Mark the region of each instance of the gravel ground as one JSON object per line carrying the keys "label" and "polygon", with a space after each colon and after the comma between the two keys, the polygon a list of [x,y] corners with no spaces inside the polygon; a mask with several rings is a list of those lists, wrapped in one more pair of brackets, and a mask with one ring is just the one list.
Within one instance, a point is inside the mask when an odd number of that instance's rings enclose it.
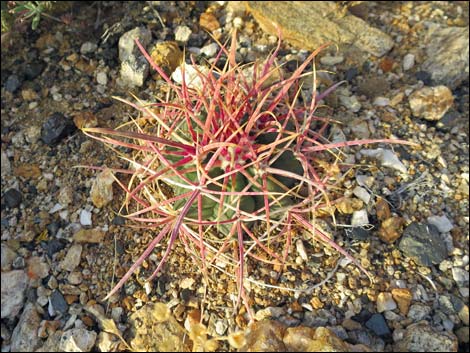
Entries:
{"label": "gravel ground", "polygon": [[[285,329],[328,327],[315,331],[316,339],[339,350],[357,349],[379,351],[468,350],[469,242],[468,191],[469,167],[468,2],[336,2],[340,16],[354,15],[391,37],[393,48],[380,57],[348,48],[328,48],[317,63],[321,84],[344,80],[348,82],[326,99],[326,113],[339,122],[330,131],[331,140],[395,137],[417,143],[418,147],[380,145],[345,148],[345,160],[357,166],[344,173],[341,192],[356,203],[340,205],[334,222],[328,216],[319,222],[374,275],[374,284],[335,251],[299,232],[288,258],[290,265],[279,276],[275,269],[251,260],[246,263],[250,280],[285,287],[284,291],[250,283],[246,285],[258,325],[247,329],[248,319],[243,306],[233,311],[236,283],[229,275],[211,272],[204,297],[204,279],[181,244],[176,246],[161,274],[147,287],[142,283],[152,272],[164,247],[160,245],[120,292],[104,303],[103,298],[152,240],[155,232],[132,228],[117,213],[124,199],[119,187],[104,176],[95,183],[98,172],[81,166],[127,167],[123,161],[97,141],[89,139],[76,128],[85,124],[114,128],[136,115],[132,108],[111,98],[117,96],[132,99],[131,93],[149,102],[166,88],[119,51],[120,39],[129,31],[143,25],[141,36],[148,36],[148,45],[177,39],[179,48],[195,54],[200,63],[215,56],[215,45],[205,29],[224,42],[234,26],[239,30],[238,57],[246,63],[266,56],[277,45],[277,38],[264,31],[240,2],[123,2],[118,6],[110,2],[73,3],[65,12],[70,22],[66,24],[43,19],[36,31],[24,26],[2,38],[1,113],[1,190],[2,351],[124,351],[128,342],[136,350],[164,350],[170,335],[179,351],[189,349],[185,329],[193,327],[200,317],[208,332],[189,336],[206,350],[215,350],[210,337],[230,336],[232,345],[221,339],[218,351],[235,350],[236,332],[245,330],[245,349],[272,343],[269,335],[280,336],[283,346],[268,346],[267,350],[283,351],[307,331]],[[290,63],[303,60],[310,52],[284,41],[279,61]],[[162,65],[174,70],[179,49],[160,49]],[[457,70],[459,54],[467,50],[466,72]],[[452,44],[451,57],[439,57],[439,47]],[[418,343],[416,337],[429,337],[434,346]],[[98,182],[102,190],[93,196],[93,184]],[[155,303],[167,303],[169,314]]]}

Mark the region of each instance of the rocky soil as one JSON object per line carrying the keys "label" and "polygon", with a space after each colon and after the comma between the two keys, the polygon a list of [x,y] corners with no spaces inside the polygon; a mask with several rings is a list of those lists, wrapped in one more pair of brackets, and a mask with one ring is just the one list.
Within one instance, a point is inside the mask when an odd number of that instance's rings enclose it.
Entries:
{"label": "rocky soil", "polygon": [[[124,351],[128,350],[285,351],[469,351],[469,81],[469,2],[249,2],[73,2],[62,15],[63,23],[43,18],[36,32],[26,24],[2,36],[1,97],[1,323],[2,351]],[[374,277],[373,283],[339,254],[305,234],[298,234],[288,259],[290,264],[279,276],[275,268],[249,261],[247,288],[257,323],[250,325],[243,305],[234,310],[237,288],[232,276],[213,272],[204,296],[204,280],[181,244],[174,249],[161,274],[149,285],[143,284],[165,248],[161,244],[119,293],[106,302],[102,300],[154,237],[153,231],[134,229],[118,214],[124,195],[108,171],[93,170],[89,166],[126,167],[125,162],[100,143],[85,136],[78,128],[85,126],[117,127],[137,114],[132,107],[112,98],[139,99],[152,102],[166,87],[133,46],[136,35],[158,63],[171,74],[191,53],[198,63],[212,62],[219,48],[210,35],[225,43],[234,28],[238,31],[237,60],[247,63],[266,57],[278,44],[276,23],[284,36],[279,60],[291,71],[313,50],[325,42],[335,43],[320,54],[316,64],[320,88],[342,80],[347,81],[324,101],[326,113],[338,122],[329,132],[331,141],[393,137],[415,142],[416,147],[383,144],[344,148],[344,160],[351,165],[341,185],[346,201],[338,205],[334,222],[330,217],[319,220],[339,244],[348,250]]]}

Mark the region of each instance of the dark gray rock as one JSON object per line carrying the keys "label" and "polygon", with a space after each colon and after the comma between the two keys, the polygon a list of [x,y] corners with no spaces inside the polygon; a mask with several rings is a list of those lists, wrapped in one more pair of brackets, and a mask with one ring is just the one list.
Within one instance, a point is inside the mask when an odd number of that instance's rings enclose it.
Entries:
{"label": "dark gray rock", "polygon": [[365,326],[373,331],[377,336],[382,336],[380,337],[392,335],[391,334],[391,332],[382,314],[373,314],[370,318],[370,319],[366,321]]}
{"label": "dark gray rock", "polygon": [[39,76],[43,71],[45,69],[46,65],[43,61],[36,61],[26,65],[24,71],[25,79],[28,80],[32,80]]}
{"label": "dark gray rock", "polygon": [[10,92],[13,93],[20,87],[22,83],[18,75],[14,74],[11,74],[7,79],[4,86],[5,90]]}
{"label": "dark gray rock", "polygon": [[16,189],[12,188],[8,190],[7,190],[4,195],[4,200],[7,206],[11,208],[13,208],[17,207],[21,204],[22,198],[22,193]]}
{"label": "dark gray rock", "polygon": [[67,313],[68,309],[68,305],[64,297],[60,291],[56,290],[54,290],[51,295],[51,298],[50,296],[52,306],[56,312],[63,314]]}
{"label": "dark gray rock", "polygon": [[435,226],[431,225],[416,223],[411,223],[405,230],[399,245],[399,249],[408,257],[415,261],[418,265],[425,266],[430,266],[434,264],[438,264],[447,258],[448,254],[446,246],[444,242],[441,238],[438,230]]}
{"label": "dark gray rock", "polygon": [[56,144],[65,137],[69,135],[74,132],[76,128],[72,120],[66,117],[60,113],[54,113],[43,125],[41,133],[41,137],[44,143],[48,145],[52,145]]}

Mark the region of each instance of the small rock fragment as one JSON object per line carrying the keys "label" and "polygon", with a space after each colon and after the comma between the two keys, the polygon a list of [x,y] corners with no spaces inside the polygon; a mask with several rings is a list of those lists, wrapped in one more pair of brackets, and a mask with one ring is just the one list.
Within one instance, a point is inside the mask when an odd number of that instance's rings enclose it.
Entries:
{"label": "small rock fragment", "polygon": [[441,119],[453,104],[454,98],[450,89],[445,86],[438,86],[434,87],[424,87],[416,91],[410,95],[409,100],[410,107],[414,116],[431,121],[435,121]]}
{"label": "small rock fragment", "polygon": [[398,216],[394,216],[387,219],[381,223],[381,226],[378,234],[381,240],[389,244],[395,242],[403,233],[404,219]]}
{"label": "small rock fragment", "polygon": [[70,247],[70,248],[67,253],[67,254],[60,264],[60,267],[65,270],[72,272],[79,264],[81,259],[82,247],[83,246],[79,244],[75,244]]}
{"label": "small rock fragment", "polygon": [[377,312],[381,313],[385,311],[389,311],[393,310],[397,307],[397,303],[394,300],[391,293],[383,292],[381,292],[377,297],[377,303],[376,301],[377,307]]}
{"label": "small rock fragment", "polygon": [[108,169],[101,172],[96,178],[93,183],[90,194],[93,203],[95,207],[100,208],[104,207],[113,200],[113,189],[112,185],[115,181],[114,176],[111,170]]}
{"label": "small rock fragment", "polygon": [[9,318],[13,319],[20,311],[22,309],[25,296],[25,291],[28,284],[28,278],[25,272],[21,270],[15,270],[7,272],[2,272],[1,279],[1,318]]}
{"label": "small rock fragment", "polygon": [[418,264],[422,266],[430,266],[433,264],[438,264],[442,261],[447,258],[448,254],[445,242],[442,240],[436,227],[432,225],[428,225],[416,223],[411,223],[405,230],[399,245],[400,250],[407,256],[414,260]]}
{"label": "small rock fragment", "polygon": [[192,33],[191,29],[187,26],[178,26],[175,31],[175,40],[177,41],[185,44],[189,39]]}
{"label": "small rock fragment", "polygon": [[59,349],[64,352],[90,352],[94,345],[96,340],[97,335],[96,332],[87,330],[82,328],[75,328],[64,332],[61,337],[60,342]]}
{"label": "small rock fragment", "polygon": [[407,288],[393,288],[391,292],[393,298],[397,304],[401,314],[406,315],[408,314],[409,308],[411,304],[412,299],[412,295],[411,291]]}

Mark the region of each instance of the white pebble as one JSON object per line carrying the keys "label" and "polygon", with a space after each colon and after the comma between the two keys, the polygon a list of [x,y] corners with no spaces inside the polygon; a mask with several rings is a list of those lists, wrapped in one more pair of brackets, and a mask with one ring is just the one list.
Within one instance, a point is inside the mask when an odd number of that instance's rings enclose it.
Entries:
{"label": "white pebble", "polygon": [[205,46],[201,48],[201,53],[205,55],[210,58],[216,55],[218,49],[218,45],[216,43],[212,43],[210,44]]}
{"label": "white pebble", "polygon": [[80,224],[84,226],[91,226],[92,224],[92,213],[86,210],[82,209],[80,213]]}
{"label": "white pebble", "polygon": [[415,56],[412,54],[406,54],[403,59],[403,70],[405,71],[409,70],[414,66],[415,62]]}
{"label": "white pebble", "polygon": [[233,26],[238,29],[240,29],[243,25],[243,19],[239,17],[235,17],[233,20]]}
{"label": "white pebble", "polygon": [[383,97],[378,97],[374,99],[373,105],[378,106],[388,106],[390,103],[390,99]]}
{"label": "white pebble", "polygon": [[107,83],[107,77],[106,72],[102,71],[100,73],[99,71],[96,77],[98,84],[105,86]]}
{"label": "white pebble", "polygon": [[86,54],[91,53],[95,51],[96,51],[97,47],[98,47],[97,44],[90,42],[87,42],[83,43],[80,49],[81,54]]}
{"label": "white pebble", "polygon": [[403,173],[407,173],[407,169],[405,166],[398,158],[393,151],[380,148],[376,149],[366,150],[364,149],[359,152],[366,156],[374,158],[381,162],[382,166],[391,168],[399,171]]}
{"label": "white pebble", "polygon": [[353,190],[353,194],[360,199],[367,205],[369,202],[371,197],[370,195],[365,188],[358,186],[356,186]]}
{"label": "white pebble", "polygon": [[367,212],[367,210],[365,209],[361,209],[363,210],[354,211],[352,215],[351,224],[353,226],[358,227],[368,225],[369,223]]}
{"label": "white pebble", "polygon": [[189,27],[185,26],[178,26],[175,31],[175,40],[178,41],[185,43],[188,41],[192,33],[191,29]]}

